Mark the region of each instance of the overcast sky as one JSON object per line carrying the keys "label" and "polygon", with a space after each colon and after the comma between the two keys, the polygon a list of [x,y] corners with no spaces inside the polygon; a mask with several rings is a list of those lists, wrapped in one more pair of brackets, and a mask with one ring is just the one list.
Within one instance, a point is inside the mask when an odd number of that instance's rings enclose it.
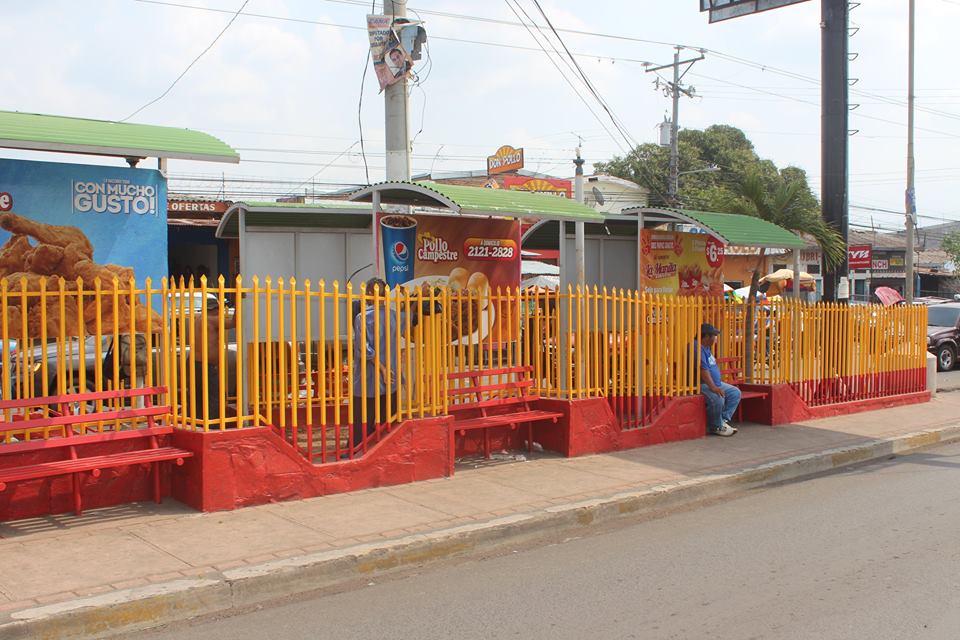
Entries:
{"label": "overcast sky", "polygon": [[[173,187],[215,191],[213,176],[248,179],[229,188],[276,193],[299,190],[311,178],[319,190],[367,182],[359,141],[358,104],[362,92],[363,133],[370,181],[383,180],[383,101],[371,72],[360,85],[367,55],[365,20],[371,4],[352,0],[249,0],[244,12],[164,99],[140,112],[132,121],[197,129],[214,134],[241,151],[240,166],[170,161]],[[819,186],[820,2],[814,1],[710,26],[697,0],[539,0],[555,27],[622,37],[616,38],[560,32],[562,38],[633,140],[655,142],[657,124],[669,110],[669,100],[656,90],[640,62],[668,63],[675,43],[708,50],[686,77],[699,97],[681,101],[680,127],[703,128],[719,122],[743,128],[761,156],[806,169],[816,190]],[[527,168],[566,177],[572,174],[571,156],[580,136],[587,161],[607,160],[627,145],[596,102],[581,85],[571,88],[503,0],[411,0],[410,11],[420,10],[430,36],[430,61],[421,61],[410,103],[414,171],[484,169],[486,157],[504,143],[526,148]],[[0,33],[7,59],[0,72],[4,109],[121,120],[162,93],[228,22],[243,0],[178,0],[174,3],[130,0],[39,0],[5,3]],[[906,159],[907,0],[864,0],[852,13],[851,78],[858,78],[850,100],[861,105],[851,113],[850,195],[852,223],[901,229],[904,216],[868,208],[902,211]],[[917,195],[922,225],[960,218],[955,192],[960,178],[960,74],[956,72],[954,39],[960,25],[960,0],[917,0]],[[533,0],[516,0],[520,8],[543,24]]]}

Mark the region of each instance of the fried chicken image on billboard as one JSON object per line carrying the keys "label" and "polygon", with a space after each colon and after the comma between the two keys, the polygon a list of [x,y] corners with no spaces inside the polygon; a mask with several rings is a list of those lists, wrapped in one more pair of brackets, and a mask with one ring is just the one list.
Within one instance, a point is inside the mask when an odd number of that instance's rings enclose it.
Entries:
{"label": "fried chicken image on billboard", "polygon": [[[57,337],[62,328],[67,336],[78,336],[84,328],[87,333],[95,333],[97,309],[93,296],[87,297],[94,289],[98,277],[102,290],[111,291],[117,277],[121,291],[116,303],[111,295],[102,295],[100,303],[101,329],[105,332],[128,332],[131,327],[130,296],[121,294],[128,287],[135,274],[131,268],[112,264],[96,264],[93,259],[93,247],[86,235],[77,227],[45,224],[11,212],[0,214],[0,228],[11,233],[11,237],[0,249],[0,278],[6,278],[11,298],[7,308],[8,331],[12,337],[19,337],[25,327],[30,338],[40,337],[44,329],[48,337]],[[43,283],[47,291],[58,292],[63,281],[64,291],[74,292],[78,290],[77,278],[82,280],[85,294],[82,319],[76,294],[65,296],[63,306],[58,296],[49,296],[44,304],[37,295],[17,299],[17,294],[39,292]],[[138,331],[145,331],[148,314],[146,307],[137,304],[133,319]],[[152,330],[160,330],[160,317],[155,312],[151,314]],[[27,312],[23,314],[24,301]]]}

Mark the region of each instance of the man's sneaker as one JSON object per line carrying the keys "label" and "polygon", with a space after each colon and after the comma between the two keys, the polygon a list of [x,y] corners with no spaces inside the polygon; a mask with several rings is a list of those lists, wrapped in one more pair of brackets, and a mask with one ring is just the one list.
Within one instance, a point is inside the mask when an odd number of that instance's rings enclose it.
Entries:
{"label": "man's sneaker", "polygon": [[734,434],[738,432],[738,428],[725,421],[724,423],[723,421],[723,426],[727,427],[733,430]]}
{"label": "man's sneaker", "polygon": [[733,436],[737,431],[727,424],[723,424],[720,429],[711,431],[712,434],[725,437]]}

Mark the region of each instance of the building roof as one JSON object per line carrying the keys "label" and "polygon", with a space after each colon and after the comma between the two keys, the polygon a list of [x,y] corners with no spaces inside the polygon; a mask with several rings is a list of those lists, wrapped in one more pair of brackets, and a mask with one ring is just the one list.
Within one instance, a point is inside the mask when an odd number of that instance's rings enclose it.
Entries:
{"label": "building roof", "polygon": [[224,142],[208,134],[189,129],[7,111],[0,111],[0,147],[30,150],[138,158],[152,157],[237,163],[240,159],[239,154]]}
{"label": "building roof", "polygon": [[905,239],[901,234],[895,233],[880,233],[873,231],[850,230],[848,234],[848,243],[852,245],[858,245],[867,244],[872,245],[874,250],[905,250]]}
{"label": "building roof", "polygon": [[371,202],[375,192],[379,192],[382,203],[418,207],[446,209],[457,214],[548,219],[558,219],[602,222],[603,216],[592,208],[565,198],[531,192],[484,188],[429,182],[388,181],[363,188],[354,193],[349,199],[356,201]]}
{"label": "building roof", "polygon": [[661,223],[668,222],[692,224],[715,236],[727,245],[754,247],[779,248],[806,248],[806,243],[798,235],[781,227],[756,217],[736,214],[697,211],[668,208],[637,208],[624,209],[624,214],[634,215],[638,214],[643,215],[645,224],[649,222]]}
{"label": "building roof", "polygon": [[361,229],[370,227],[372,217],[370,205],[341,201],[325,201],[310,203],[244,202],[235,203],[222,217],[216,231],[216,238],[239,238],[239,217],[242,209],[246,227],[336,229]]}

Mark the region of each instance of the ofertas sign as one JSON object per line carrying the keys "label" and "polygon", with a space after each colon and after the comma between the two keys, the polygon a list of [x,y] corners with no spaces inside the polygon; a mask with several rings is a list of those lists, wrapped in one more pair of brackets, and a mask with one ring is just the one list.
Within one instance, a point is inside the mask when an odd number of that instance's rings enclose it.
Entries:
{"label": "ofertas sign", "polygon": [[496,322],[496,309],[487,306],[487,295],[516,289],[520,283],[520,224],[518,220],[467,218],[442,216],[404,215],[377,213],[379,271],[391,288],[400,285],[416,290],[425,287],[448,287],[455,292],[469,293],[476,308],[468,312],[464,307],[461,322],[453,323],[463,329],[461,336],[473,334],[477,340],[487,336]]}
{"label": "ofertas sign", "polygon": [[[81,274],[65,259],[58,264],[46,264],[43,270],[73,280],[79,276],[92,283],[91,275],[101,274],[105,285],[112,281],[112,274],[119,274],[122,281],[132,273],[139,282],[150,276],[157,285],[160,278],[167,274],[166,181],[160,173],[154,170],[0,159],[0,211],[6,212],[0,218],[0,243],[6,243],[14,235],[24,238],[34,247],[48,241],[38,237],[31,223],[39,222],[56,227],[55,232],[75,239],[78,245],[92,247],[92,258]],[[27,265],[12,265],[3,260],[0,276],[29,272]],[[57,252],[50,250],[46,252],[48,260],[55,260]]]}
{"label": "ofertas sign", "polygon": [[722,243],[712,236],[700,233],[686,233],[643,229],[641,237],[641,290],[646,293],[669,294],[683,296],[723,296],[723,277],[722,268],[724,255]]}
{"label": "ofertas sign", "polygon": [[848,247],[848,268],[852,270],[855,269],[870,269],[872,264],[872,245],[852,245]]}

